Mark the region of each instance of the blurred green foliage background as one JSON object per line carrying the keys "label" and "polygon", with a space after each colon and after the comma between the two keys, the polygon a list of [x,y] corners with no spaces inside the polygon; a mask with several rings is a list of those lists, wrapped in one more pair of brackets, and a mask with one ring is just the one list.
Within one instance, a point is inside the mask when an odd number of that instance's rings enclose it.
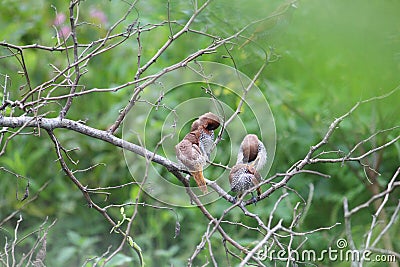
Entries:
{"label": "blurred green foliage background", "polygon": [[[253,21],[267,17],[272,14],[271,18],[251,26],[242,34],[252,41],[231,51],[238,69],[250,77],[254,76],[265,59],[264,51],[273,51],[277,61],[268,64],[257,83],[269,103],[275,118],[277,138],[276,154],[269,175],[285,171],[298,160],[303,158],[311,146],[320,140],[333,120],[349,110],[358,101],[385,94],[399,86],[400,60],[400,1],[299,0],[295,8],[282,1],[235,1],[219,0],[212,2],[193,24],[195,29],[206,30],[215,35],[228,36]],[[29,179],[31,196],[47,181],[51,181],[37,199],[21,210],[23,221],[20,230],[20,237],[37,229],[46,217],[57,222],[50,231],[47,242],[46,266],[81,266],[87,258],[100,255],[111,245],[115,248],[120,240],[118,235],[110,233],[111,227],[98,213],[88,208],[81,194],[61,171],[51,144],[44,133],[40,137],[18,136],[8,145],[6,154],[0,158],[0,165]],[[209,223],[198,209],[173,207],[180,217],[181,233],[174,239],[176,218],[171,211],[139,206],[139,215],[133,225],[132,236],[142,249],[147,266],[184,266]],[[315,194],[309,211],[298,230],[304,231],[343,222],[343,197],[348,197],[351,208],[371,198],[372,192],[363,170],[359,165],[351,163],[343,166],[339,164],[320,164],[314,169],[331,175],[330,179],[301,174],[288,184],[306,199],[309,192],[309,184],[313,184]],[[2,0],[0,4],[0,41],[18,45],[39,44],[50,46],[56,45],[55,29],[68,31],[68,1],[28,1]],[[121,150],[103,142],[63,130],[57,130],[56,133],[66,148],[80,148],[71,154],[80,160],[76,168],[86,168],[100,162],[106,163],[79,176],[83,185],[94,187],[118,185],[132,180]],[[361,106],[350,118],[343,122],[328,145],[330,149],[348,152],[352,146],[376,131],[399,125],[400,92],[396,91],[388,98]],[[93,59],[80,83],[87,88],[109,88],[132,80],[136,70],[137,41],[133,38],[116,48]],[[115,119],[120,108],[124,106],[131,91],[122,90],[116,93],[92,94],[77,99],[67,117],[76,120],[87,120],[87,124],[98,129],[106,129]],[[123,15],[127,7],[123,1],[87,1],[80,3],[80,18],[94,25],[79,26],[78,39],[80,43],[89,43],[103,36],[108,28]],[[49,63],[59,67],[66,63],[65,53],[31,50],[23,51],[32,84],[37,86],[51,77],[53,70]],[[151,74],[178,61],[208,44],[209,39],[192,33],[188,33],[173,44],[145,74]],[[0,221],[23,204],[14,197],[17,190],[21,196],[27,180],[19,179],[9,173],[0,171]],[[137,19],[143,24],[160,22],[168,19],[167,1],[139,1],[136,9],[116,31],[122,30]],[[379,160],[378,170],[381,174],[376,181],[383,189],[400,164],[400,146],[398,142],[382,152],[369,158],[371,164]],[[3,56],[10,51],[1,46],[0,55],[0,74],[9,74],[11,81],[11,97],[16,99],[27,90],[17,61]],[[170,28],[166,25],[142,34],[143,62],[149,59],[169,37]],[[305,244],[305,248],[323,249],[345,233],[343,224],[331,230],[313,234]],[[133,186],[115,192],[106,201],[103,196],[93,197],[103,205],[133,201],[139,189]],[[353,220],[353,233],[358,243],[362,242],[374,210],[372,206]],[[171,19],[184,24],[193,11],[191,1],[171,1]],[[17,216],[0,228],[0,245],[12,238]],[[108,266],[129,266],[129,261],[137,262],[136,256],[126,249]],[[399,134],[398,128],[363,145],[365,150],[380,145]],[[292,196],[286,207],[279,208],[276,215],[290,223],[296,196]],[[250,210],[259,214],[268,214],[278,196],[272,196]],[[200,58],[233,66],[223,48],[216,53]],[[237,231],[242,244],[252,246],[254,238],[250,232],[231,226],[226,231]],[[223,199],[207,206],[215,217],[230,205]],[[399,222],[390,230],[393,250],[400,251]],[[252,222],[237,208],[228,217],[233,221]],[[222,246],[215,246],[216,259],[225,262],[225,254]],[[21,251],[28,249],[34,241],[33,237],[25,240],[20,247]],[[141,201],[156,205],[157,201],[143,194]],[[186,98],[198,96],[198,91],[185,90]],[[60,107],[55,104],[48,107],[56,117]],[[330,263],[326,261],[324,266],[348,266],[349,263]],[[167,104],[172,107],[180,102],[178,95]],[[151,135],[157,138],[159,130],[156,125]],[[237,38],[238,45],[244,44],[247,39]],[[119,209],[114,209],[113,216],[120,218]],[[390,204],[394,206],[398,200],[390,198]],[[173,24],[173,31],[179,30],[180,26]],[[200,254],[197,264],[205,260]],[[224,158],[216,158],[216,162],[224,162]],[[279,11],[283,8],[288,8],[282,15]],[[249,128],[255,122],[248,119]],[[162,172],[167,173],[159,166],[155,166]],[[188,198],[182,190],[182,198]],[[136,164],[145,164],[143,159]],[[125,211],[130,215],[132,208]]]}

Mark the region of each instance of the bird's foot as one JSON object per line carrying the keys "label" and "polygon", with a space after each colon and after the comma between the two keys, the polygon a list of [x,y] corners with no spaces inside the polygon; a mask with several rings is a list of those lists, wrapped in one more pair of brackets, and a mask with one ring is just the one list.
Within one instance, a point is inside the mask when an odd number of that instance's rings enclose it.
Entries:
{"label": "bird's foot", "polygon": [[257,200],[258,202],[258,197],[254,196],[253,192],[250,194],[252,194],[252,198],[251,199],[252,203],[256,206]]}
{"label": "bird's foot", "polygon": [[232,197],[233,204],[236,204],[238,200],[237,194],[235,197]]}

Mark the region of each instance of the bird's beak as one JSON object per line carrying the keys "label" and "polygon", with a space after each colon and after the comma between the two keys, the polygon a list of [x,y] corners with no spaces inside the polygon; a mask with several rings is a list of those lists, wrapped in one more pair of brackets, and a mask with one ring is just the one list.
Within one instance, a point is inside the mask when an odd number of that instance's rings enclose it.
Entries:
{"label": "bird's beak", "polygon": [[256,166],[257,166],[260,159],[260,155],[257,155],[256,159],[248,166],[250,166],[254,168],[256,168]]}

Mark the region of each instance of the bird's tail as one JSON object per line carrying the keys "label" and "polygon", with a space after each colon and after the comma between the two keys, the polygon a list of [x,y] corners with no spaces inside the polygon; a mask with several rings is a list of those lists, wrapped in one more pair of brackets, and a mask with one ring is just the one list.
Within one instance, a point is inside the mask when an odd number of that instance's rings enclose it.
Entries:
{"label": "bird's tail", "polygon": [[194,179],[196,183],[200,189],[204,194],[208,193],[208,192],[205,179],[203,175],[203,171],[201,170],[199,171],[193,172],[191,173],[194,178]]}

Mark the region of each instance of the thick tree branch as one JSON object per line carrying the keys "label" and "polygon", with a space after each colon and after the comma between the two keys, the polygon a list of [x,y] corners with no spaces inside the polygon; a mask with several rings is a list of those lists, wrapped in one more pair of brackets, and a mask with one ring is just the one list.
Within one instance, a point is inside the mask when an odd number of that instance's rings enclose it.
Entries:
{"label": "thick tree branch", "polygon": [[[12,128],[29,127],[38,127],[50,131],[57,129],[66,129],[104,141],[132,152],[163,166],[174,175],[186,186],[188,183],[183,176],[178,176],[176,175],[182,171],[186,171],[180,169],[179,165],[172,161],[153,152],[148,150],[143,147],[124,140],[113,135],[107,131],[103,131],[69,119],[51,118],[37,118],[25,116],[19,117],[0,117],[0,126]],[[207,181],[210,185],[217,193],[228,201],[233,202],[233,198],[213,181]]]}

